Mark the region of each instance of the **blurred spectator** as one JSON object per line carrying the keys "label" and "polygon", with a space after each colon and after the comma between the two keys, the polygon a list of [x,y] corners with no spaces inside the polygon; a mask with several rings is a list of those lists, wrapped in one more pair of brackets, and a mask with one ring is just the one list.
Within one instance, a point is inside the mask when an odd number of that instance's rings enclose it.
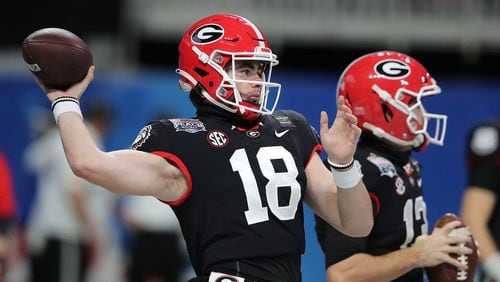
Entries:
{"label": "blurred spectator", "polygon": [[[88,207],[99,246],[95,255],[96,260],[87,274],[86,282],[120,282],[124,281],[123,253],[122,253],[117,224],[116,209],[119,196],[86,181],[83,182],[86,183],[85,189],[89,190],[89,203]],[[102,139],[108,132],[110,128],[112,120],[112,113],[109,107],[102,101],[98,101],[90,104],[87,108],[86,115],[87,126],[92,134],[94,139],[100,147],[105,147],[102,143]]]}
{"label": "blurred spectator", "polygon": [[[98,188],[74,175],[67,163],[57,127],[52,126],[28,147],[25,154],[25,162],[27,167],[37,175],[37,194],[34,201],[27,227],[27,246],[30,263],[30,275],[31,281],[59,281],[63,282],[82,281],[119,281],[119,256],[115,250],[117,240],[112,237],[111,216],[115,199],[114,195],[103,189]],[[97,144],[102,145],[102,139],[108,128],[111,118],[109,110],[102,104],[91,104],[85,113],[87,117],[87,126]]]}
{"label": "blurred spectator", "polygon": [[9,243],[9,235],[11,227],[15,217],[15,201],[13,191],[13,182],[9,165],[6,158],[0,150],[0,282],[4,281],[4,276],[6,264],[6,260]]}
{"label": "blurred spectator", "polygon": [[129,260],[127,275],[128,282],[167,282],[186,281],[181,279],[185,276],[184,272],[189,271],[189,264],[186,247],[183,239],[178,221],[171,207],[164,204],[154,197],[148,196],[126,196],[123,201],[122,206],[122,215],[126,226],[131,233],[130,244],[128,248]]}
{"label": "blurred spectator", "polygon": [[500,117],[495,120],[487,121],[477,124],[469,133],[467,143],[467,164],[468,182],[464,195],[462,205],[462,217],[464,221],[470,228],[476,241],[479,243],[481,256],[480,260],[482,268],[478,276],[479,281],[500,281],[500,204],[499,200],[500,192]]}

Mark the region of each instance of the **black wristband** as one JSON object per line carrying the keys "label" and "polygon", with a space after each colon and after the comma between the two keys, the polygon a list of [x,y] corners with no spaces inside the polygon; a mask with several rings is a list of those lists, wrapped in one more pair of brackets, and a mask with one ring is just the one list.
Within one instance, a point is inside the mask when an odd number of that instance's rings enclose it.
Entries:
{"label": "black wristband", "polygon": [[348,169],[352,167],[354,163],[354,158],[351,159],[348,163],[344,164],[338,164],[331,161],[329,157],[327,157],[327,161],[328,163],[332,169],[341,170]]}

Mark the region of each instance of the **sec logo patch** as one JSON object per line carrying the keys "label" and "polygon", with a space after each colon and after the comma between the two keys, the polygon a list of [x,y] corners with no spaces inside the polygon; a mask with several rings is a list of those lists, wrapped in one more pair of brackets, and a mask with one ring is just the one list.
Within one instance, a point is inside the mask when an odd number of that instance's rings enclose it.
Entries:
{"label": "sec logo patch", "polygon": [[223,132],[218,130],[212,130],[207,133],[207,140],[210,145],[217,148],[221,148],[225,146],[229,143],[229,139],[227,135]]}

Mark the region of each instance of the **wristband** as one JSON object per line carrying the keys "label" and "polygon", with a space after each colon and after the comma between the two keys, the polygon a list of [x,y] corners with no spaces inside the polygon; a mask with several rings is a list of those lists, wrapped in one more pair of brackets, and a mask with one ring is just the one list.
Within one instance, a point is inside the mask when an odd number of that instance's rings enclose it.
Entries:
{"label": "wristband", "polygon": [[500,280],[500,253],[495,253],[487,258],[484,262],[483,265],[484,270],[490,278],[493,278],[498,281]]}
{"label": "wristband", "polygon": [[344,164],[339,164],[332,161],[331,161],[329,157],[327,157],[327,161],[331,168],[339,170],[347,169],[351,167],[353,167],[352,166],[354,162],[354,158],[351,158],[351,159],[348,163]]}
{"label": "wristband", "polygon": [[343,189],[347,189],[354,188],[359,182],[362,179],[363,175],[361,171],[361,164],[357,161],[352,161],[350,166],[348,169],[340,171],[332,166],[331,171],[338,188]]}
{"label": "wristband", "polygon": [[72,101],[78,104],[79,104],[79,100],[77,98],[70,96],[62,96],[57,98],[52,102],[51,107],[51,109],[54,110],[55,105],[59,103],[59,102],[68,101]]}
{"label": "wristband", "polygon": [[77,99],[71,98],[73,99],[61,97],[57,99],[52,103],[52,109],[55,121],[58,122],[58,119],[61,114],[68,112],[73,112],[77,113],[83,120],[83,116],[80,109],[79,104]]}

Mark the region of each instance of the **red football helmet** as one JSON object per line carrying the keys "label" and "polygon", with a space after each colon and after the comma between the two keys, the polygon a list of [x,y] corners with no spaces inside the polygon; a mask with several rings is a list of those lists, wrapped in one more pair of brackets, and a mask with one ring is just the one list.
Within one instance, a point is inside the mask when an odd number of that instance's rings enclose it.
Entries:
{"label": "red football helmet", "polygon": [[[190,27],[181,40],[179,46],[179,67],[176,72],[181,76],[180,81],[181,89],[187,91],[196,88],[201,95],[215,105],[248,120],[256,119],[262,114],[270,114],[274,111],[280,95],[281,85],[270,81],[271,77],[272,67],[278,65],[277,56],[271,52],[266,39],[260,30],[250,21],[240,16],[227,14],[217,14],[203,18]],[[263,64],[265,68],[260,81],[236,80],[234,68],[237,61],[256,61]],[[242,101],[240,94],[236,86],[236,82],[246,82],[261,85],[259,105]],[[228,75],[225,68],[232,67],[232,76]],[[268,102],[268,97],[272,95],[275,102]]]}
{"label": "red football helmet", "polygon": [[[376,136],[402,146],[412,146],[420,150],[426,148],[429,143],[443,145],[445,135],[447,119],[446,115],[428,113],[422,103],[422,97],[439,94],[441,89],[423,66],[417,61],[406,54],[390,51],[381,51],[368,54],[353,61],[343,72],[338,82],[337,95],[345,97],[346,103],[358,119],[358,125],[362,130],[370,132]],[[434,130],[433,134],[429,134],[428,130]]]}

